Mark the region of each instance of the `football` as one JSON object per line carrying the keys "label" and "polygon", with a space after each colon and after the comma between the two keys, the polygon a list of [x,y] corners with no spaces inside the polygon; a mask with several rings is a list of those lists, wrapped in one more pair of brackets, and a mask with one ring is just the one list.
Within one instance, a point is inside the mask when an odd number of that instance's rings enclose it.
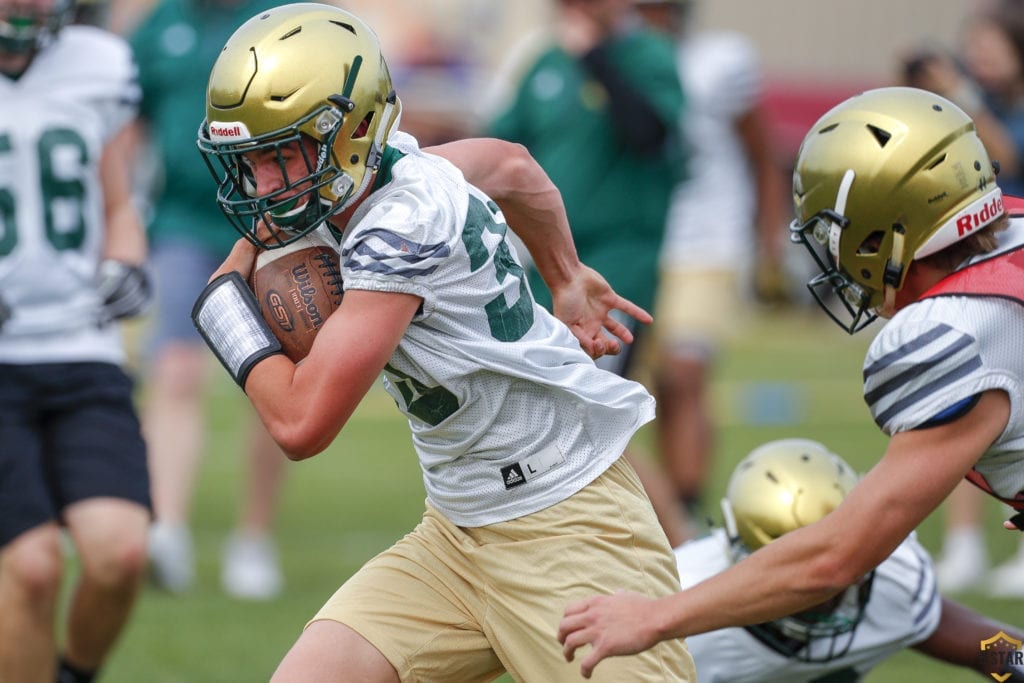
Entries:
{"label": "football", "polygon": [[326,320],[341,303],[343,291],[338,252],[332,247],[310,237],[305,237],[286,246],[259,252],[249,281],[259,303],[263,317],[282,345],[284,353],[294,362],[298,362],[307,356],[317,334]]}

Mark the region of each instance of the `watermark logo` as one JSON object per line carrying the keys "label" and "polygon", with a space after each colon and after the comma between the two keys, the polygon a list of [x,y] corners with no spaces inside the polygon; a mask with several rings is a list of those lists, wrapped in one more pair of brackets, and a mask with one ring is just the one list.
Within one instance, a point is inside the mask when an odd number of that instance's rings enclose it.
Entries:
{"label": "watermark logo", "polygon": [[1024,665],[1024,648],[1022,642],[1001,631],[988,639],[980,641],[981,659],[985,671],[988,671],[990,676],[1000,683],[1004,683],[1011,677],[1013,673],[1002,673],[1012,666],[1020,667]]}

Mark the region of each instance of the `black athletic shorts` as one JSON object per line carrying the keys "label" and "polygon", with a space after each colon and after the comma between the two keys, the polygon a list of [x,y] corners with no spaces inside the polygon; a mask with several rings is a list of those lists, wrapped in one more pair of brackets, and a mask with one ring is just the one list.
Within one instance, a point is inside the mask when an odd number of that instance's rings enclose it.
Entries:
{"label": "black athletic shorts", "polygon": [[0,548],[25,531],[52,520],[61,521],[64,507],[84,499],[99,496],[127,499],[151,509],[150,490],[145,447],[133,401],[131,379],[116,365],[97,362],[77,362],[21,365],[0,364]]}

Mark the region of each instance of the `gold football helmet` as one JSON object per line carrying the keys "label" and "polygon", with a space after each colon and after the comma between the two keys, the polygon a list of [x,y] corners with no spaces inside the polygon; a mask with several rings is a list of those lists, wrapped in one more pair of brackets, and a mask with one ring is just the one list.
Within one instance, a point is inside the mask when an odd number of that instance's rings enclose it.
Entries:
{"label": "gold football helmet", "polygon": [[34,2],[25,2],[21,0],[0,0],[0,52],[8,54],[25,54],[44,48],[72,18],[75,4],[73,0],[53,0],[48,10]]}
{"label": "gold football helmet", "polygon": [[801,144],[793,176],[793,194],[796,216],[791,226],[791,239],[807,247],[822,272],[807,283],[818,303],[846,332],[855,333],[876,318],[879,309],[891,314],[894,295],[903,286],[910,262],[936,252],[984,227],[1003,214],[1002,194],[995,183],[995,170],[969,116],[950,101],[927,91],[900,86],[871,90],[846,100],[819,118]]}
{"label": "gold football helmet", "polygon": [[[819,520],[840,505],[859,478],[845,461],[818,442],[804,439],[785,439],[766,443],[750,452],[735,468],[728,482],[726,495],[721,504],[734,561],[739,560],[783,535]],[[789,617],[748,627],[749,631],[767,645],[788,656],[808,661],[828,661],[844,654],[852,643],[853,633],[862,616],[869,595],[872,573],[826,603]]]}
{"label": "gold football helmet", "polygon": [[[212,69],[207,90],[206,118],[200,128],[198,144],[218,184],[218,203],[236,229],[253,243],[266,249],[285,245],[315,229],[327,218],[354,205],[372,186],[388,136],[398,125],[401,107],[375,33],[362,21],[346,11],[324,4],[298,3],[267,10],[249,19],[230,37]],[[281,188],[258,195],[253,173],[245,154],[269,151],[276,155],[284,182]],[[302,149],[306,173],[301,177],[288,177],[284,149]],[[302,141],[315,141],[315,155],[305,151]],[[264,222],[268,232],[256,232]]]}

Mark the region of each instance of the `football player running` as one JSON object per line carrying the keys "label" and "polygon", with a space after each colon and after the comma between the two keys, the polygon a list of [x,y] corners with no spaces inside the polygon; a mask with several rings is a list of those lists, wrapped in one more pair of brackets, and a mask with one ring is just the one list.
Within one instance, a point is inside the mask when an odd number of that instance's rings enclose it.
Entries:
{"label": "football player running", "polygon": [[[94,27],[65,26],[75,9],[71,0],[0,0],[0,249],[0,293],[6,304],[0,343],[0,681],[92,681],[126,623],[144,575],[150,500],[145,450],[133,404],[131,381],[121,367],[125,357],[116,320],[142,312],[149,294],[143,229],[130,203],[124,132],[139,100],[130,50],[120,38]],[[63,645],[58,661],[56,625],[63,570],[62,529],[66,530],[81,563],[60,637]]]}
{"label": "football player running", "polygon": [[[378,376],[409,422],[427,493],[426,510],[418,527],[349,578],[311,621],[277,669],[273,681],[491,680],[505,670],[521,681],[577,680],[553,636],[566,600],[625,586],[656,597],[679,590],[672,553],[642,487],[621,454],[634,431],[654,417],[653,400],[640,385],[597,368],[591,357],[615,350],[632,335],[608,314],[615,308],[648,323],[650,316],[618,295],[576,256],[559,193],[522,148],[495,140],[455,143],[442,150],[493,194],[485,195],[443,157],[425,153],[398,126],[401,106],[373,32],[357,16],[330,6],[295,3],[250,18],[229,40],[212,70],[199,144],[218,182],[218,202],[243,237],[198,300],[192,315],[200,332],[251,401],[278,445],[295,461],[316,455],[332,443]],[[281,353],[245,283],[257,248],[285,245],[309,233],[337,247],[346,294],[298,366]],[[692,661],[680,640],[608,666],[608,681],[694,680]],[[513,246],[506,239],[507,217],[517,228],[552,290],[561,322],[535,303]]]}
{"label": "football player running", "polygon": [[[1008,217],[992,164],[970,118],[950,101],[926,91],[909,88],[881,88],[852,97],[825,114],[804,138],[796,164],[792,189],[797,214],[791,238],[808,248],[821,272],[807,284],[821,305],[844,330],[855,333],[879,315],[890,319],[875,337],[864,362],[864,396],[877,425],[891,438],[885,453],[835,512],[768,545],[708,581],[658,601],[627,593],[589,598],[568,606],[558,634],[568,660],[585,644],[594,645],[580,663],[585,676],[608,656],[641,651],[657,642],[726,627],[758,623],[788,615],[830,599],[883,561],[964,477],[1001,500],[1024,511],[1024,276],[1024,221]],[[1024,516],[1017,514],[1016,526],[1024,529]]]}
{"label": "football player running", "polygon": [[[828,680],[859,680],[889,656],[909,647],[943,661],[974,668],[986,679],[993,672],[977,644],[1001,631],[1014,638],[1024,638],[1024,632],[991,620],[938,594],[933,562],[912,533],[878,567],[825,603],[786,617],[762,623],[720,629],[686,639],[702,683],[795,683]],[[803,439],[784,439],[763,444],[749,453],[733,470],[722,505],[725,527],[675,549],[682,587],[687,588],[717,574],[780,536],[815,522],[838,506],[858,480],[850,465],[819,442]]]}

